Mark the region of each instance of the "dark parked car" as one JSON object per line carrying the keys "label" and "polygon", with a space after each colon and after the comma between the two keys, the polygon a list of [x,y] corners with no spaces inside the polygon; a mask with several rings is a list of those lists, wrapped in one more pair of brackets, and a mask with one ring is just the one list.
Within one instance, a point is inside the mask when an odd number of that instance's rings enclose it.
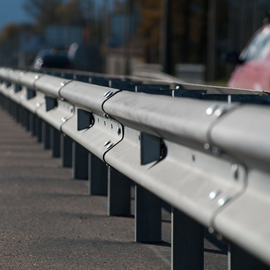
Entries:
{"label": "dark parked car", "polygon": [[231,54],[229,57],[231,61],[236,63],[236,67],[232,74],[228,84],[229,87],[256,90],[270,91],[270,24],[267,24],[256,32],[241,53],[239,57],[234,57]]}
{"label": "dark parked car", "polygon": [[72,69],[72,66],[70,62],[66,53],[64,52],[56,52],[49,50],[44,50],[40,52],[39,53],[34,62],[34,68],[38,70],[39,70],[42,68],[48,68],[67,69]]}

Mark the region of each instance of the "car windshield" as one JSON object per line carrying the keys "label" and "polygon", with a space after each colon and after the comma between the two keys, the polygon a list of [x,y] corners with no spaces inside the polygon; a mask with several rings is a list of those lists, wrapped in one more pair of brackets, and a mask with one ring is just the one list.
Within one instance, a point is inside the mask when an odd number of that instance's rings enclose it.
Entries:
{"label": "car windshield", "polygon": [[270,31],[270,27],[265,27],[261,32],[257,33],[253,39],[252,39],[248,45],[242,52],[240,55],[240,59],[245,61],[246,62],[253,60],[260,59],[266,57],[269,51],[269,47]]}

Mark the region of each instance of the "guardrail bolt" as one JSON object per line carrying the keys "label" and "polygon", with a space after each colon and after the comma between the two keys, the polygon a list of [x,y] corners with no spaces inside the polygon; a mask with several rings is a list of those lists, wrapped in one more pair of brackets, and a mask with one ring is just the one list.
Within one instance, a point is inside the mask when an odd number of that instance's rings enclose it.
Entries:
{"label": "guardrail bolt", "polygon": [[212,149],[212,152],[216,155],[220,154],[221,153],[221,149],[218,147],[214,146]]}
{"label": "guardrail bolt", "polygon": [[64,81],[59,84],[63,87],[69,82],[66,81]]}
{"label": "guardrail bolt", "polygon": [[36,103],[36,107],[38,108],[42,105],[40,103]]}
{"label": "guardrail bolt", "polygon": [[110,143],[107,147],[108,151],[110,149],[114,146],[114,143]]}
{"label": "guardrail bolt", "polygon": [[108,99],[110,97],[114,94],[113,93],[112,91],[107,91],[104,95],[104,97]]}
{"label": "guardrail bolt", "polygon": [[224,198],[220,198],[218,201],[218,205],[221,206],[225,205],[230,199],[231,198],[225,197]]}
{"label": "guardrail bolt", "polygon": [[207,142],[206,144],[205,142],[204,147],[205,150],[209,150],[210,148],[210,146]]}
{"label": "guardrail bolt", "polygon": [[40,77],[40,75],[36,75],[35,78],[35,80],[38,80]]}
{"label": "guardrail bolt", "polygon": [[208,116],[212,115],[218,108],[220,106],[216,105],[214,105],[210,106],[208,109],[207,107],[206,113]]}
{"label": "guardrail bolt", "polygon": [[215,115],[218,117],[222,116],[227,110],[226,108],[220,108],[215,111]]}
{"label": "guardrail bolt", "polygon": [[104,143],[104,147],[110,144],[111,142],[111,140],[109,140]]}
{"label": "guardrail bolt", "polygon": [[220,190],[217,190],[210,192],[209,196],[210,200],[212,200],[216,198],[221,192]]}

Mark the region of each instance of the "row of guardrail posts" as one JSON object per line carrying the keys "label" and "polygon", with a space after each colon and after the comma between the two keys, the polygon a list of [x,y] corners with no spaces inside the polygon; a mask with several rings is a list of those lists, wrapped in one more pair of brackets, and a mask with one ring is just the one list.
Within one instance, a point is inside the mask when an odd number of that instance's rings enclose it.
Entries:
{"label": "row of guardrail posts", "polygon": [[[88,179],[89,185],[89,195],[108,195],[108,215],[115,216],[130,216],[130,202],[131,198],[130,191],[132,181],[122,174],[112,168],[106,166],[106,164],[78,143],[65,135],[35,114],[31,113],[25,108],[1,94],[1,105],[6,110],[34,136],[37,138],[37,142],[42,143],[44,149],[51,149],[53,158],[61,158],[62,167],[72,167],[72,177],[75,179]],[[203,227],[176,209],[172,209],[172,269],[187,269],[187,264],[189,269],[203,269]],[[135,184],[135,241],[149,243],[162,241],[161,230],[162,219],[161,216],[162,200],[138,184]],[[106,85],[108,84],[112,85],[112,81],[108,79],[103,80],[97,78],[92,80]],[[131,88],[142,83],[138,82],[132,82],[128,84]],[[117,86],[125,84],[119,80],[115,80]],[[34,89],[28,89],[31,94]],[[14,84],[14,88],[21,86]],[[87,78],[81,77],[82,81]],[[6,87],[10,87],[9,82]]]}
{"label": "row of guardrail posts", "polygon": [[[119,216],[126,216],[130,215],[130,205],[131,197],[130,193],[132,181],[119,172],[107,166],[104,162],[94,155],[81,145],[42,119],[36,114],[29,111],[21,105],[1,94],[0,102],[2,107],[6,110],[34,136],[36,136],[38,142],[43,144],[44,149],[51,149],[52,153],[52,157],[61,158],[62,167],[72,167],[72,177],[75,179],[88,179],[90,195],[108,195],[108,215]],[[172,235],[171,250],[171,269],[193,269],[195,270],[204,269],[204,227],[194,220],[175,208],[172,208],[171,215],[171,231]],[[162,200],[150,192],[141,185],[132,183],[135,187],[135,240],[139,242],[162,242],[161,228],[162,220],[161,214]],[[231,245],[230,254],[229,269],[233,270],[240,269],[269,269],[269,268],[236,246]],[[147,91],[152,88],[154,92],[160,91],[159,87],[163,89],[165,95],[173,94],[168,85],[154,87],[156,86],[145,86],[140,82],[124,82],[118,79],[98,78],[93,77],[91,81],[106,86],[114,86],[119,89],[125,85],[125,89],[141,86],[141,89]],[[83,81],[88,81],[90,77],[77,75],[53,74],[59,75],[68,79],[79,79]],[[1,81],[6,84],[6,88],[13,86],[14,91],[21,91],[21,86],[15,83]],[[27,88],[29,97],[33,96],[35,89]],[[196,91],[191,94],[202,93],[206,91]],[[47,106],[51,101],[47,99]]]}

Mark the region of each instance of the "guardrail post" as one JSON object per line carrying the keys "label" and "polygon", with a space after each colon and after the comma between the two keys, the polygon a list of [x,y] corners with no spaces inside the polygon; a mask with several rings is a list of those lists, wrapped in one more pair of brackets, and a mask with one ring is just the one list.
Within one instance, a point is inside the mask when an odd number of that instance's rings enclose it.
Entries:
{"label": "guardrail post", "polygon": [[60,141],[61,145],[60,149],[61,153],[60,154],[62,162],[62,166],[65,167],[72,167],[72,146],[73,140],[69,137],[64,134],[61,134],[61,139],[60,137],[61,143]]}
{"label": "guardrail post", "polygon": [[177,209],[173,208],[172,210],[171,221],[172,230],[171,231],[171,269],[181,269],[200,270],[204,269],[204,231],[203,227],[198,223]]}
{"label": "guardrail post", "polygon": [[5,95],[5,100],[4,98],[5,102],[5,109],[8,113],[9,104],[9,100]]}
{"label": "guardrail post", "polygon": [[240,270],[238,269],[252,270],[256,269],[257,270],[269,270],[270,268],[270,267],[260,261],[256,258],[239,247],[233,244],[229,244],[228,263],[228,269],[231,270]]}
{"label": "guardrail post", "polygon": [[26,110],[23,106],[21,109],[21,124],[24,128],[26,126],[25,123],[25,110]]}
{"label": "guardrail post", "polygon": [[136,183],[135,190],[135,241],[140,242],[161,242],[161,207],[162,201],[156,196],[141,186]]}
{"label": "guardrail post", "polygon": [[13,100],[11,103],[11,114],[14,119],[15,117],[15,106],[16,104]]}
{"label": "guardrail post", "polygon": [[60,131],[59,131],[55,128],[51,126],[50,131],[50,140],[52,152],[52,157],[60,157]]}
{"label": "guardrail post", "polygon": [[27,129],[25,130],[29,131],[29,111],[25,108],[23,108],[23,126]]}
{"label": "guardrail post", "polygon": [[11,113],[11,101],[8,97],[7,99],[7,111],[10,115]]}
{"label": "guardrail post", "polygon": [[44,149],[50,149],[50,126],[47,122],[43,121],[42,122],[42,140],[44,145]]}
{"label": "guardrail post", "polygon": [[42,121],[36,114],[35,119],[35,134],[37,137],[37,142],[40,143],[42,142]]}
{"label": "guardrail post", "polygon": [[22,123],[22,116],[23,108],[24,107],[20,106],[18,108],[18,121],[21,125]]}
{"label": "guardrail post", "polygon": [[88,153],[89,151],[79,144],[77,142],[73,141],[72,150],[72,170],[73,178],[76,179],[88,179]]}
{"label": "guardrail post", "polygon": [[29,112],[29,128],[32,135],[33,136],[35,136],[35,115],[31,112]]}
{"label": "guardrail post", "polygon": [[108,168],[108,215],[115,216],[123,216],[130,215],[130,200],[131,182],[129,178],[117,171],[110,168]]}
{"label": "guardrail post", "polygon": [[88,157],[89,166],[88,169],[89,176],[88,174],[89,188],[89,195],[107,195],[108,189],[108,175],[107,168],[106,164],[94,155],[89,152]]}
{"label": "guardrail post", "polygon": [[17,104],[15,106],[15,119],[18,123],[19,121],[19,117],[20,119],[19,113],[20,115],[20,109],[21,105]]}

